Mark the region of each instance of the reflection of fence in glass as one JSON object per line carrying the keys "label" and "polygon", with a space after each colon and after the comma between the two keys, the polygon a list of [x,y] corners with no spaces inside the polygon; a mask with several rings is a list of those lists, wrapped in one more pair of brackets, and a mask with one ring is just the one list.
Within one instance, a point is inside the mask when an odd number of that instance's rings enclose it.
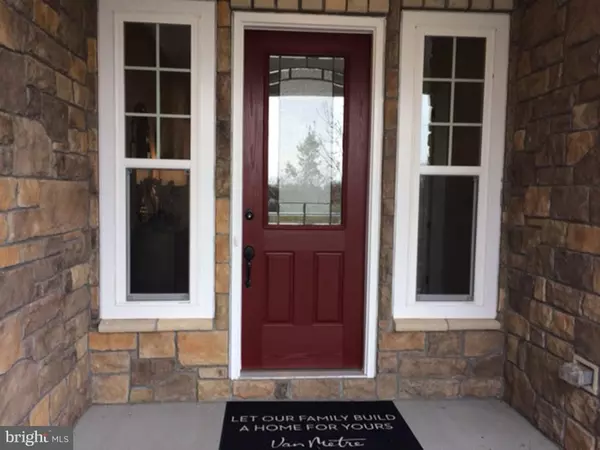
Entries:
{"label": "reflection of fence in glass", "polygon": [[341,225],[341,210],[340,205],[334,205],[329,202],[277,202],[272,199],[269,204],[269,225],[314,225],[318,226],[337,225]]}

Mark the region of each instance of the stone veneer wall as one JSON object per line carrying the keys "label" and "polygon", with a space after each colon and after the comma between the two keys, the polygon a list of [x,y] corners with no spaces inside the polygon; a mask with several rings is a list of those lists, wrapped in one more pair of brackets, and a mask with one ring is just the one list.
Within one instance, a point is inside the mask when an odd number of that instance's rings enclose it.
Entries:
{"label": "stone veneer wall", "polygon": [[[391,314],[392,244],[394,212],[395,166],[398,90],[400,13],[403,3],[398,0],[276,0],[236,0],[218,0],[217,47],[217,100],[216,225],[216,319],[203,330],[194,330],[195,324],[182,320],[178,331],[104,333],[92,331],[89,339],[93,401],[97,403],[115,403],[161,401],[223,400],[233,398],[315,399],[320,398],[406,398],[416,396],[449,398],[463,396],[501,396],[503,391],[502,378],[504,335],[501,331],[395,332]],[[246,9],[257,8],[329,13],[363,13],[387,15],[385,130],[383,174],[383,204],[380,294],[378,376],[371,380],[290,380],[228,381],[228,319],[230,258],[229,245],[230,151],[231,113],[231,9]],[[494,6],[491,0],[448,0],[447,7],[462,9],[490,9]],[[443,0],[404,0],[405,6],[443,8],[447,3]],[[159,330],[162,324],[149,324],[145,321],[133,321],[130,326],[137,331],[142,327]],[[512,0],[495,0],[495,9],[507,11],[512,8]]]}
{"label": "stone veneer wall", "polygon": [[95,261],[97,214],[96,184],[90,176],[96,164],[96,51],[96,5],[94,0],[0,0],[0,425],[70,425],[77,420],[90,403],[87,349],[87,336],[90,320],[91,285],[97,281]]}
{"label": "stone veneer wall", "polygon": [[506,298],[507,360],[505,366],[506,400],[552,439],[568,450],[600,449],[600,398],[583,390],[574,388],[557,378],[559,366],[577,354],[600,365],[600,149],[599,145],[600,83],[599,61],[600,39],[600,3],[596,0],[524,0],[514,14],[511,53],[508,141],[505,177],[502,254],[502,283]]}

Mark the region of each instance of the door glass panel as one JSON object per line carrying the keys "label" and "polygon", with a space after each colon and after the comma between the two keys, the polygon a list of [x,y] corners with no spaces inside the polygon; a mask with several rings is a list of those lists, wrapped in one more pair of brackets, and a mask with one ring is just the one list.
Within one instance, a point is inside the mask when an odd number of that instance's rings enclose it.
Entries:
{"label": "door glass panel", "polygon": [[343,137],[344,131],[344,59],[331,57],[309,57],[272,55],[269,62],[268,149],[268,225],[302,225],[321,226],[340,225],[342,220]]}

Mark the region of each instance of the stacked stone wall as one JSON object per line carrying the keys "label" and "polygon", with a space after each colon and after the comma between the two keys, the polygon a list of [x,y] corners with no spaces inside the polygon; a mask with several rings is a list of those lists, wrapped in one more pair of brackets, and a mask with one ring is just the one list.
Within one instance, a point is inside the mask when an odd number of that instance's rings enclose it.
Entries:
{"label": "stacked stone wall", "polygon": [[501,282],[506,301],[505,327],[507,332],[505,373],[507,401],[564,448],[582,450],[595,449],[600,443],[600,400],[597,395],[568,385],[558,378],[558,368],[578,355],[600,365],[600,149],[598,136],[600,111],[600,3],[596,0],[531,0],[522,2],[513,14],[510,74],[510,86],[505,173],[501,260],[502,268]]}
{"label": "stacked stone wall", "polygon": [[97,241],[98,213],[97,190],[96,75],[96,3],[92,0],[0,0],[0,425],[68,425],[74,423],[90,404],[87,344],[91,305],[97,296]]}

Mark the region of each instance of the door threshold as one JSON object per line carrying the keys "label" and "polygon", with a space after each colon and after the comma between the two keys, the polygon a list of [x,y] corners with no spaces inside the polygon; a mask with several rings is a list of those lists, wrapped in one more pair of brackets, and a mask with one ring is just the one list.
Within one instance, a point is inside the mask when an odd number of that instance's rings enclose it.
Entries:
{"label": "door threshold", "polygon": [[273,371],[253,370],[242,370],[239,378],[245,380],[254,379],[325,379],[332,378],[336,379],[341,378],[368,378],[364,371],[351,369],[351,370],[338,369],[340,370],[277,370]]}

